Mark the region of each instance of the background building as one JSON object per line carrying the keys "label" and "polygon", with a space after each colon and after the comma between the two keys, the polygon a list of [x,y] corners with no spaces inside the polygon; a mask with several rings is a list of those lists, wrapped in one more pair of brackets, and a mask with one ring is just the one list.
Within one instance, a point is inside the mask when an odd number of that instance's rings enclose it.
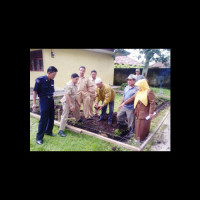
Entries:
{"label": "background building", "polygon": [[37,77],[45,75],[49,66],[55,66],[58,70],[55,80],[55,90],[63,90],[65,85],[71,78],[72,73],[79,73],[79,66],[86,66],[86,71],[85,75],[89,77],[91,70],[96,70],[98,74],[96,75],[101,78],[104,83],[108,84],[113,85],[114,77],[114,61],[112,56],[115,49],[30,49],[30,87],[34,87],[35,83],[35,80]]}

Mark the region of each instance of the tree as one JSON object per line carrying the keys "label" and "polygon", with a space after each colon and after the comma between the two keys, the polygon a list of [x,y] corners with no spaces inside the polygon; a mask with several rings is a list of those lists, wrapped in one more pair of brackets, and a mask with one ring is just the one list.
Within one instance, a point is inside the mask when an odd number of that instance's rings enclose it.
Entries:
{"label": "tree", "polygon": [[113,58],[115,61],[115,57],[118,56],[126,56],[130,54],[130,53],[123,49],[115,49],[114,52]]}
{"label": "tree", "polygon": [[[149,64],[149,63],[153,61],[157,62],[161,62],[167,66],[168,61],[169,63],[170,55],[167,55],[163,54],[163,51],[161,51],[161,49],[139,49],[140,54],[144,54],[145,60],[145,62],[142,74],[143,76],[147,77],[148,70]],[[163,50],[168,51],[169,54],[170,50],[171,49],[163,49]],[[142,58],[140,57],[142,56],[138,56],[138,59]]]}

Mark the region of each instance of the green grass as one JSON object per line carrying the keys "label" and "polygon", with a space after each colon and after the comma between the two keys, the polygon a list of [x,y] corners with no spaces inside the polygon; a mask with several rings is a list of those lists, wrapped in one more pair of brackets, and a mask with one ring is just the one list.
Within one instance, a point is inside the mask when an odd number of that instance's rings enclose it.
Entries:
{"label": "green grass", "polygon": [[[115,100],[114,103],[115,101],[114,106],[114,112],[118,112],[118,108],[122,100],[123,96],[123,94],[119,94],[117,92],[115,96]],[[109,108],[107,111],[108,113]]]}
{"label": "green grass", "polygon": [[[35,118],[31,117],[30,118],[30,151],[112,151],[112,147],[116,146],[116,145],[106,142],[94,137],[83,134],[81,134],[75,133],[69,130],[65,130],[64,133],[68,135],[65,137],[61,137],[57,134],[59,130],[59,126],[54,126],[53,131],[53,133],[57,135],[58,136],[53,137],[45,135],[43,139],[43,144],[41,145],[36,144],[36,135],[38,128],[38,124],[39,120]],[[122,147],[117,147],[117,151],[130,151]]]}
{"label": "green grass", "polygon": [[[117,145],[115,145],[91,136],[80,134],[75,133],[69,130],[67,130],[63,131],[67,134],[67,137],[62,138],[57,134],[59,130],[59,126],[54,126],[53,131],[53,133],[58,135],[55,137],[53,137],[45,135],[43,139],[43,145],[37,145],[36,142],[36,134],[38,130],[38,124],[39,120],[32,117],[30,117],[30,151],[112,151],[112,148]],[[151,126],[150,132],[153,132],[166,113],[166,109],[162,111],[161,111],[158,117],[152,121]],[[118,108],[121,102],[123,95],[124,94],[120,94],[116,93],[115,99],[114,112],[118,112]],[[145,151],[149,151],[153,142],[153,138],[149,143],[144,150]],[[162,89],[165,94],[165,95],[170,97],[170,90],[166,89]],[[117,146],[117,151],[129,151],[129,150],[122,147]],[[153,88],[153,89],[155,93],[160,93],[159,88]],[[109,112],[109,108],[107,108],[107,113]],[[130,144],[136,146],[133,141],[133,144]],[[101,113],[100,111],[99,114]]]}
{"label": "green grass", "polygon": [[170,89],[162,88],[150,87],[150,89],[156,94],[160,94],[158,93],[162,92],[164,96],[169,96],[170,98]]}

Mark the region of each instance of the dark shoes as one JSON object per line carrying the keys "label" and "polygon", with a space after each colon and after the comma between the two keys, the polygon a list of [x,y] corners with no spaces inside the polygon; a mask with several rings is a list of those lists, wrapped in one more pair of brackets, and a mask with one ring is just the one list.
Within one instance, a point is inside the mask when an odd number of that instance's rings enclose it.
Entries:
{"label": "dark shoes", "polygon": [[36,140],[36,143],[40,145],[43,144],[43,140]]}
{"label": "dark shoes", "polygon": [[93,120],[93,117],[91,117],[86,120]]}
{"label": "dark shoes", "polygon": [[55,134],[51,133],[45,133],[45,135],[51,136],[55,137],[53,136],[57,136]]}
{"label": "dark shoes", "polygon": [[106,120],[100,118],[97,122],[104,121]]}
{"label": "dark shoes", "polygon": [[80,123],[86,121],[82,119],[81,119],[76,122]]}
{"label": "dark shoes", "polygon": [[66,136],[62,130],[60,130],[58,134],[62,137],[66,137]]}

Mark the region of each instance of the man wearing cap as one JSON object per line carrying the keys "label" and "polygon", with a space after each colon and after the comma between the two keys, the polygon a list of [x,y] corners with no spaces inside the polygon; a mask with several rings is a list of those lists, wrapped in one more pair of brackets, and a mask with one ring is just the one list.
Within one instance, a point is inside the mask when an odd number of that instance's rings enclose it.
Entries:
{"label": "man wearing cap", "polygon": [[140,69],[136,69],[136,82],[141,79],[145,79],[146,78],[142,75],[140,75]]}
{"label": "man wearing cap", "polygon": [[[121,108],[119,108],[119,111],[117,115],[117,123],[120,125],[126,125],[125,121],[127,116],[128,119],[128,123],[129,133],[126,137],[128,139],[130,139],[133,135],[135,128],[135,118],[133,102],[131,102],[131,103]],[[137,89],[135,85],[136,81],[136,76],[134,74],[130,74],[127,79],[128,83],[128,86],[125,87],[122,100],[120,105],[125,101],[134,95],[137,91]]]}
{"label": "man wearing cap", "polygon": [[[99,78],[98,77],[95,81],[96,87],[97,85],[96,90],[95,107],[98,108],[98,111],[102,110],[102,112],[98,121],[104,121],[104,119],[106,112],[108,104],[109,104],[109,111],[108,124],[111,125],[112,123],[114,107],[114,103],[115,93],[113,89],[109,85],[105,84],[103,84],[102,80]],[[102,101],[102,105],[98,107],[99,100],[100,101]]]}

